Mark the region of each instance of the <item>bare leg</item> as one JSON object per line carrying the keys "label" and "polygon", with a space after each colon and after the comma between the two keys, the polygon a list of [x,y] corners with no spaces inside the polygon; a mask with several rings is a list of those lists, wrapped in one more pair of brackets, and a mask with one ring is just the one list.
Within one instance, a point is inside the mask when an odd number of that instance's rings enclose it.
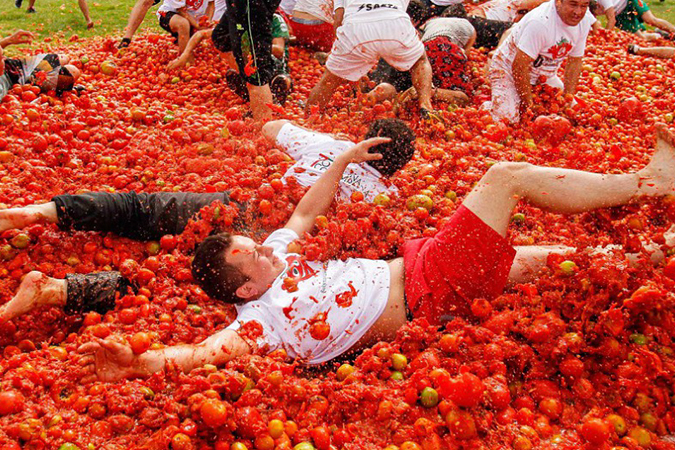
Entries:
{"label": "bare leg", "polygon": [[254,120],[261,122],[271,119],[271,109],[266,105],[273,103],[273,99],[269,84],[266,84],[262,86],[256,86],[247,83],[247,86],[249,94],[250,104]]}
{"label": "bare leg", "polygon": [[48,305],[64,307],[67,300],[67,281],[51,278],[37,271],[33,271],[26,274],[15,296],[8,302],[0,307],[0,323],[14,318],[24,314],[40,306]]}
{"label": "bare leg", "polygon": [[312,106],[317,105],[319,106],[320,110],[323,110],[337,88],[342,84],[346,83],[347,81],[333,74],[326,68],[320,81],[312,90],[308,98],[306,110],[309,111]]}
{"label": "bare leg", "polygon": [[94,24],[90,17],[88,5],[86,0],[78,0],[78,3],[80,8],[87,23],[87,27],[88,29],[93,28]]}
{"label": "bare leg", "polygon": [[174,15],[170,20],[169,25],[172,31],[178,34],[178,44],[179,48],[178,52],[180,56],[184,51],[190,39],[190,22],[185,18],[179,15]]}
{"label": "bare leg", "polygon": [[29,0],[29,2],[28,6],[27,11],[32,11],[34,10],[34,6],[36,2],[36,0]]}
{"label": "bare leg", "polygon": [[432,68],[425,53],[415,64],[410,71],[412,82],[418,94],[420,107],[430,111],[433,109],[431,104],[432,90]]}
{"label": "bare leg", "polygon": [[53,201],[39,205],[33,205],[17,208],[12,208],[4,210],[0,210],[0,232],[10,229],[23,228],[29,225],[40,222],[57,223],[58,219],[56,205]]}
{"label": "bare leg", "polygon": [[462,203],[497,232],[505,236],[513,209],[521,198],[540,208],[558,213],[571,214],[625,204],[637,195],[659,196],[675,192],[675,149],[673,145],[674,137],[663,124],[657,124],[657,137],[656,150],[649,164],[637,173],[616,175],[599,174],[574,170],[533,166],[526,163],[500,163],[492,166]]}
{"label": "bare leg", "polygon": [[672,59],[675,55],[675,47],[648,47],[646,48],[635,45],[633,46],[636,55],[639,55],[657,57],[667,59]]}
{"label": "bare leg", "polygon": [[129,17],[127,25],[125,29],[125,33],[124,38],[130,40],[133,36],[143,21],[148,11],[153,5],[153,0],[137,0],[133,8]]}
{"label": "bare leg", "polygon": [[395,98],[397,93],[396,88],[392,85],[388,83],[380,83],[372,90],[366,94],[366,98],[369,104],[374,104],[378,103]]}
{"label": "bare leg", "polygon": [[655,27],[660,29],[665,30],[671,33],[675,33],[675,25],[672,24],[664,19],[658,18],[650,11],[646,11],[641,17],[644,22]]}

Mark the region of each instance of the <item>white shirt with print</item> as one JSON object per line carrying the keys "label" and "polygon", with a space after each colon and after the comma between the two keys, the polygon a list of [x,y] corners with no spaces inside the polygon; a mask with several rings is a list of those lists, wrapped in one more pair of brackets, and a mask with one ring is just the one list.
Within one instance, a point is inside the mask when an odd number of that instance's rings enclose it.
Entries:
{"label": "white shirt with print", "polygon": [[[236,306],[238,317],[227,329],[238,330],[245,322],[256,321],[262,326],[263,332],[257,343],[269,351],[284,348],[288,355],[306,364],[319,364],[330,360],[345,352],[357,343],[379,318],[386,308],[390,287],[389,267],[384,260],[350,259],[345,261],[309,262],[300,255],[287,252],[287,245],[299,237],[294,231],[285,228],[274,231],[262,245],[273,247],[276,256],[285,262],[285,270],[274,281],[269,289],[259,299]],[[314,339],[310,332],[311,324],[322,320],[330,326],[329,336],[321,340]],[[285,278],[292,278],[298,290],[286,287]]]}
{"label": "white shirt with print", "polygon": [[184,7],[190,15],[197,20],[206,15],[206,11],[209,3],[214,0],[164,0],[157,11],[158,18],[161,12],[175,12]]}
{"label": "white shirt with print", "polygon": [[558,15],[554,1],[548,1],[526,14],[524,18],[512,27],[512,31],[495,53],[492,63],[510,73],[518,48],[534,60],[532,65],[531,76],[531,83],[536,84],[540,77],[549,78],[556,76],[558,70],[563,62],[568,56],[575,57],[580,57],[584,54],[587,38],[593,24],[596,20],[589,11],[579,24],[572,26],[566,25]]}
{"label": "white shirt with print", "polygon": [[343,23],[359,23],[380,21],[387,20],[393,20],[404,17],[409,17],[406,11],[410,0],[334,0],[334,11],[341,7],[345,9],[343,19]]}
{"label": "white shirt with print", "polygon": [[[351,141],[337,140],[325,134],[305,130],[289,123],[283,126],[277,137],[277,143],[284,148],[288,155],[295,160],[296,164],[289,168],[282,179],[286,181],[289,177],[294,177],[300,185],[308,187],[313,185],[332,163],[337,156],[356,145]],[[370,202],[380,193],[387,193],[392,194],[397,192],[396,186],[387,187],[382,181],[382,175],[374,168],[366,163],[349,165],[342,176],[339,187],[339,197],[343,200],[348,200],[353,192],[357,191],[363,193],[365,201]]]}

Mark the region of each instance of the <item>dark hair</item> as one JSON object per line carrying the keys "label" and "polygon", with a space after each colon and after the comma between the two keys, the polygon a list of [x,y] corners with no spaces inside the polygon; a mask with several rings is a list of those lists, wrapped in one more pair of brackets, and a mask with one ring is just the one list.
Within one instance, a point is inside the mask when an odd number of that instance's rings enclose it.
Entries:
{"label": "dark hair", "polygon": [[426,3],[422,0],[410,0],[409,4],[406,11],[413,23],[416,27],[423,23],[428,18],[429,14],[429,9]]}
{"label": "dark hair", "polygon": [[395,172],[406,165],[410,160],[414,154],[415,150],[413,143],[416,137],[413,131],[402,121],[398,119],[379,119],[372,123],[364,139],[369,139],[375,137],[387,137],[391,138],[391,142],[381,144],[370,149],[370,153],[381,153],[384,157],[379,160],[368,161],[368,163],[386,177],[392,176]]}
{"label": "dark hair", "polygon": [[192,264],[192,276],[197,283],[209,297],[228,303],[238,303],[243,300],[236,295],[236,290],[249,280],[238,267],[226,262],[226,253],[232,243],[232,235],[228,233],[222,233],[205,238],[203,242],[198,245]]}

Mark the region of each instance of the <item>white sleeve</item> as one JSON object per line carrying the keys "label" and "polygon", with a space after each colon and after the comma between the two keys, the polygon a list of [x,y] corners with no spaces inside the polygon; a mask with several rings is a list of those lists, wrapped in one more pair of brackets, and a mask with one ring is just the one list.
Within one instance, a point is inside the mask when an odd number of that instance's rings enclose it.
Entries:
{"label": "white sleeve", "polygon": [[324,134],[303,129],[290,123],[286,123],[280,130],[276,138],[276,143],[283,148],[290,157],[297,161],[306,153],[306,149],[310,146],[316,146],[316,144],[328,143],[336,141],[331,137]]}
{"label": "white sleeve", "polygon": [[287,248],[290,243],[298,239],[298,236],[296,232],[290,229],[286,228],[282,228],[271,233],[268,237],[263,243],[264,246],[268,246],[273,248],[274,252],[284,255],[288,253]]}
{"label": "white sleeve", "polygon": [[524,27],[520,36],[516,43],[516,47],[533,59],[536,59],[543,50],[545,50],[547,30],[545,25],[537,21],[532,21]]}
{"label": "white sleeve", "polygon": [[345,0],[334,0],[334,8],[333,10],[335,11],[340,8],[345,8]]}

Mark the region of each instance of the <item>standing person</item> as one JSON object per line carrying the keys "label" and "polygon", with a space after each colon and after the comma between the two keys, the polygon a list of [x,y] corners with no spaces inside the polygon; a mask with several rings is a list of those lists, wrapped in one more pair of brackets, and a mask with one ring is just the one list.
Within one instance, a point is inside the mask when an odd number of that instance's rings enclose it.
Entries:
{"label": "standing person", "polygon": [[238,74],[244,80],[253,117],[257,121],[265,121],[270,119],[272,110],[267,106],[273,102],[273,98],[270,83],[275,75],[275,62],[273,56],[273,27],[274,15],[280,4],[280,0],[228,0],[228,6],[225,15],[226,20],[222,20],[213,31],[212,38],[217,49],[227,54],[226,58],[231,60],[233,56],[238,68]]}
{"label": "standing person", "polygon": [[386,140],[378,138],[362,142],[341,155],[300,201],[285,227],[274,232],[261,244],[242,236],[223,234],[208,237],[197,249],[193,263],[194,279],[210,297],[235,305],[238,315],[233,323],[198,344],[173,346],[134,355],[129,344],[111,338],[82,344],[80,363],[91,375],[82,382],[97,379],[107,381],[150,375],[173,363],[186,372],[206,364],[220,365],[249,352],[283,349],[300,364],[321,364],[348,352],[359,350],[381,340],[391,340],[410,318],[424,318],[431,324],[439,326],[455,317],[471,317],[470,306],[475,299],[493,299],[501,294],[508,282],[521,283],[533,280],[551,254],[573,253],[577,249],[560,246],[538,246],[512,247],[506,237],[513,210],[520,200],[556,213],[573,214],[624,204],[640,196],[656,197],[675,193],[675,151],[672,134],[661,123],[657,128],[656,152],[647,166],[635,173],[603,174],[509,162],[493,165],[467,196],[445,226],[433,237],[412,240],[405,244],[402,257],[390,261],[355,259],[314,262],[288,251],[288,245],[313,228],[317,215],[324,214],[332,200],[343,172],[350,163],[378,159],[378,155],[368,151]]}
{"label": "standing person", "polygon": [[290,19],[290,24],[297,43],[310,49],[322,52],[329,52],[335,39],[335,34],[333,12],[334,7],[333,0],[298,0],[295,5],[292,15]]}
{"label": "standing person", "polygon": [[133,36],[142,23],[147,13],[151,7],[158,4],[162,0],[137,0],[130,14],[125,30],[124,36],[118,46],[118,48],[125,48],[129,46]]}
{"label": "standing person", "polygon": [[179,49],[179,55],[182,55],[192,35],[200,29],[200,20],[204,17],[210,22],[213,17],[215,10],[214,0],[163,0],[163,1],[157,12],[160,27],[167,31],[176,39]]}
{"label": "standing person", "polygon": [[336,0],[335,7],[336,40],[326,62],[324,73],[320,81],[312,90],[307,102],[307,111],[316,105],[322,110],[340,85],[349,82],[357,82],[369,72],[381,58],[399,71],[410,71],[412,82],[419,95],[420,113],[424,119],[436,119],[440,118],[433,110],[431,101],[432,93],[432,70],[423,45],[412,22],[419,23],[427,14],[422,10],[416,11],[411,18],[406,12],[409,5],[417,7],[420,2],[409,2],[409,0]]}
{"label": "standing person", "polygon": [[[94,23],[91,19],[87,2],[86,0],[78,0],[78,4],[85,19],[87,25],[87,29],[90,29],[94,27]],[[28,8],[27,9],[27,13],[35,13],[36,11],[35,6],[36,0],[29,0]],[[15,0],[15,5],[17,8],[21,8],[23,0]]]}
{"label": "standing person", "polygon": [[[269,79],[267,88],[271,93],[274,101],[281,104],[285,103],[287,97],[292,90],[293,84],[290,76],[288,63],[289,57],[288,42],[290,35],[286,22],[280,14],[274,13],[272,17],[270,33],[271,37],[271,53],[264,58],[265,79]],[[245,101],[251,101],[251,106],[255,116],[257,110],[258,118],[267,117],[269,110],[267,106],[252,102],[250,94],[252,88],[258,96],[257,101],[259,102],[265,86],[256,86],[249,84],[248,79],[255,80],[255,67],[246,65],[242,73],[238,60],[233,57],[231,29],[225,17],[213,30],[211,34],[211,39],[217,50],[224,53],[229,65],[238,69],[229,69],[226,73],[226,80],[229,87]],[[245,51],[241,54],[252,54],[247,50],[251,47],[241,45]],[[244,39],[248,40],[248,35],[244,34]]]}
{"label": "standing person", "polygon": [[[497,121],[506,119],[510,122],[517,122],[520,117],[520,109],[528,109],[532,104],[532,85],[544,83],[563,90],[565,94],[574,94],[581,70],[583,56],[588,35],[596,20],[588,10],[590,0],[552,0],[534,9],[512,28],[511,32],[497,49],[489,65],[489,75],[492,85],[492,102],[486,102],[484,107],[491,110],[493,118]],[[564,72],[564,81],[557,76],[558,70],[566,59],[568,60]]]}
{"label": "standing person", "polygon": [[645,24],[651,25],[658,30],[662,30],[667,38],[671,38],[675,33],[675,25],[666,20],[656,17],[645,0],[597,0],[607,18],[607,29],[612,29],[615,24],[617,28],[630,33],[635,33],[644,38],[651,40],[658,38],[658,34],[652,33],[645,33],[646,29]]}

